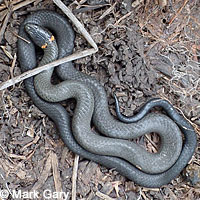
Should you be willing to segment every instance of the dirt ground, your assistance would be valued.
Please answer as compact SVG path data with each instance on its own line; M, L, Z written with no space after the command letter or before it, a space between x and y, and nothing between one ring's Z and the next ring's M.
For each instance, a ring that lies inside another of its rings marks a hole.
M133 115L135 110L148 100L154 97L159 97L167 99L184 114L187 119L194 125L199 140L200 116L200 31L200 2L196 0L191 1L175 0L167 2L167 6L163 7L157 5L155 1L134 1L134 5L131 0L105 1L86 0L84 1L63 1L74 13L89 32L99 47L99 51L94 55L75 61L75 66L81 71L97 78L106 89L111 113L115 116L115 106L113 96L114 91L119 98L122 113L128 116ZM50 119L34 106L25 90L23 82L0 92L0 189L29 191L37 190L41 193L47 189L53 191L65 191L71 198L72 188L72 174L75 156L63 143L57 134L54 124ZM195 169L197 184L189 182L181 175L167 185L156 189L151 189L140 187L127 179L114 170L109 170L93 162L80 158L78 163L76 199L120 199L137 200L158 199L200 199L200 146L199 144L187 170ZM37 0L32 3L14 11L10 16L0 44L0 83L21 74L20 67L16 55L17 51L16 44L19 25L30 12L40 9L46 9L60 11L50 0ZM76 34L75 51L90 47L80 35ZM1 4L0 11L1 29L7 13ZM158 138L152 136L151 138L155 143ZM142 141L148 147L149 142ZM9 199L13 199L10 194Z

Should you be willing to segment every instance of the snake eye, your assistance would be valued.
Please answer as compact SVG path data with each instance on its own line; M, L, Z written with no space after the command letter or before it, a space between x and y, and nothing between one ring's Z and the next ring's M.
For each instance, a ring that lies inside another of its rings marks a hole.
M28 33L31 39L35 44L43 49L45 49L48 45L51 42L55 40L51 33L45 28L40 26L36 24L33 24L29 23L25 25L26 32Z

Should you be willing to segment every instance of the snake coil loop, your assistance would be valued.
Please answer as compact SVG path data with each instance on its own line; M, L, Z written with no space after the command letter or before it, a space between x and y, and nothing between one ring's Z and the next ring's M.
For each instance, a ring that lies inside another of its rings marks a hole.
M165 102L164 110L170 108L169 115L173 120L175 120L185 137L185 139L181 153L174 165L163 173L155 174L149 174L143 172L124 160L116 157L98 155L91 153L80 146L76 141L73 135L70 126L70 119L64 108L59 104L53 103L49 103L41 99L37 94L34 87L33 78L29 78L25 80L25 85L28 93L35 105L51 118L55 123L58 128L61 137L70 150L86 158L101 164L109 168L114 168L129 179L140 185L148 187L159 187L168 183L179 174L189 161L194 152L196 145L196 135L192 126L181 116L178 113L168 102ZM128 138L132 137L132 125L121 123L115 120L110 115L107 106L107 101L105 92L102 86L94 79L75 70L71 62L58 67L59 76L64 79L72 79L79 80L87 85L95 95L94 100L95 103L93 120L99 131L104 134L108 134L108 129L110 130L109 135L121 138L125 137ZM19 34L26 39L30 39L24 29L24 27L27 23L31 23L43 26L55 33L57 40L59 53L58 51L59 58L71 53L73 48L74 33L71 27L65 18L52 11L38 11L26 18L26 20L21 24ZM26 71L35 67L36 67L36 55L34 45L33 43L28 44L21 40L18 40L18 55L20 64L22 71ZM153 107L155 102L154 99L145 104L148 107ZM99 117L107 122L103 124ZM144 109L145 116L149 109ZM122 132L128 133L125 136L120 134ZM63 40L63 36L67 38L67 40ZM119 112L118 115L120 117Z

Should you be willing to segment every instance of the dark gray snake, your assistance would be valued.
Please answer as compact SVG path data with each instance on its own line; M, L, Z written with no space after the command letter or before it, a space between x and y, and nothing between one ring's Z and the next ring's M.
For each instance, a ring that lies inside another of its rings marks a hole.
M33 78L25 80L25 85L29 94L36 106L46 113L50 117L51 117L56 124L63 140L72 151L84 157L99 163L109 168L114 168L122 174L137 183L144 186L151 187L158 187L169 182L171 180L176 177L185 166L193 154L196 144L196 135L191 125L174 110L172 106L168 112L172 114L171 118L175 119L180 128L185 135L185 139L182 151L176 163L168 170L162 173L154 175L145 173L121 159L115 157L95 155L83 149L74 139L70 129L69 118L65 110L58 104L51 104L46 102L39 98L35 92L33 84ZM71 28L64 18L52 12L46 11L40 11L31 16L29 16L21 26L19 34L24 38L28 38L27 34L24 31L24 24L29 23L33 23L38 24L47 28L54 32L57 37L57 41L59 49L59 58L67 54L71 53L73 46L72 42L74 37ZM36 59L34 45L26 43L19 39L18 45L19 61L23 72L33 68L36 66ZM91 78L78 75L78 79L87 83L89 82L88 86L96 87L96 89L100 94L101 98L107 103L102 105L108 106L104 90L96 80ZM59 71L63 70L68 71L71 76L74 68L70 62L66 65L59 66ZM108 130L104 123L103 127L100 126L102 122L97 124L99 130L107 129ZM67 43L63 41L63 36L69 39ZM63 73L63 78L66 78L66 72ZM103 110L101 106L95 109ZM121 132L126 134L126 129ZM113 118L111 122L109 122L109 126L112 124ZM132 135L128 134L128 138L132 137ZM124 124L121 128L125 127L127 127ZM170 105L168 101L166 105ZM118 135L119 139L122 136ZM67 46L70 48L63 48ZM95 102L95 108L96 106L96 100ZM147 103L151 105L151 102ZM107 115L103 115L103 118ZM108 112L108 108L106 108ZM119 128L117 132L119 132Z
M134 133L133 137L136 135L142 135L146 133L155 132L160 133L161 141L161 147L158 153L154 154L149 153L144 149L135 143L125 140L106 137L95 134L91 131L90 124L94 108L94 99L92 91L83 84L77 81L71 80L64 81L56 85L51 84L51 77L54 69L50 69L41 73L35 77L34 82L36 92L45 100L51 102L57 102L74 97L77 101L75 112L72 122L72 131L79 144L89 151L96 154L120 157L128 161L132 164L139 167L144 171L150 173L159 173L165 171L173 165L177 159L182 148L182 139L178 127L163 115L149 114L137 123L133 124ZM43 47L44 51L43 59L40 61L39 65L43 65L56 59L58 54L58 50L56 42L51 33L43 28L34 24L26 24L25 27L31 38L39 47Z
M45 101L56 102L71 98L75 98L77 102L76 108L72 123L72 131L79 144L89 151L96 154L120 157L128 161L132 164L149 173L160 173L170 168L176 161L180 153L182 146L182 139L178 127L166 117L162 115L149 114L140 121L132 126L134 133L132 137L152 132L156 132L160 133L161 139L161 147L158 153L154 154L149 153L139 146L132 142L124 140L105 137L95 134L91 131L90 124L94 106L94 100L92 91L83 84L74 80L70 81L64 81L56 85L51 85L51 78L53 69L41 73L34 78L35 88L37 92ZM26 24L25 27L31 38L39 47L43 47L44 51L43 59L40 61L39 65L43 65L56 59L58 54L58 49L54 38L51 33L40 26L33 24Z

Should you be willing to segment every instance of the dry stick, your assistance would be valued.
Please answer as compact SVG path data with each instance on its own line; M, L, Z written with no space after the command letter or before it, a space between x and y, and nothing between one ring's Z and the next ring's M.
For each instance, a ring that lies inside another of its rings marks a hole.
M27 43L31 44L29 43L32 43L28 40L27 40L24 38L20 36L16 33L9 29L9 30L12 34L18 38L19 38Z
M12 1L10 4L10 5L14 5L24 0L14 0L16 1ZM6 9L8 7L6 5L2 5L1 7L0 5L0 11Z
M80 22L73 14L70 10L70 9L67 8L64 3L61 2L63 1L57 0L53 0L54 3L63 11L74 24L77 28L83 35L85 38L94 49L95 51L94 53L98 51L98 48L96 44L90 35L86 30L82 24Z
M3 26L2 27L0 31L0 43L1 43L3 36L4 33L7 26L7 24L12 13L14 11L33 2L36 0L28 0L26 1L25 1L16 5L15 5L13 8L11 4L11 8L12 9L8 10L8 13L5 19L4 20Z
M101 20L102 19L109 14L111 13L109 12L112 12L115 7L117 3L116 1L115 3L108 8L102 15L99 19Z
M13 60L13 57L9 51L7 51L6 46L0 46L2 49L4 53L9 59Z
M20 8L30 4L31 3L35 2L37 0L27 0L25 1L24 1L18 4L13 7L13 11L18 10Z
M27 71L20 75L11 79L0 84L0 90L2 90L11 86L23 80L33 76L45 70L51 69L51 68L67 62L77 59L79 59L92 54L93 52L94 54L94 49L90 49L86 50L72 54L72 55L65 57L55 61L42 66L34 69L32 70Z
M109 195L104 194L99 191L97 191L96 194L96 196L100 197L101 199L108 200L115 200L115 199L108 196Z
M100 5L89 6L77 9L72 13L77 14L82 12L86 12L92 10L98 9L103 7L107 5L110 5L108 4L101 4L103 5L98 4Z
M11 66L10 71L11 78L15 77L13 76L14 72L13 74L14 70L14 69L17 57L15 52Z
M62 192L62 186L61 179L58 167L58 159L56 153L53 153L52 151L52 168L54 181L56 193L58 194L62 194L63 190ZM60 197L56 198L59 200L63 200L63 197L62 199L61 195L57 195Z
M6 16L8 11L6 10L2 10L4 11L0 11L0 22L4 20L5 16Z
M78 30L82 33L85 38L90 44L93 48L91 49L84 50L80 52L75 53L71 55L60 59L51 63L49 63L45 65L32 70L27 71L20 75L14 78L0 84L0 90L6 89L7 88L25 79L33 76L45 70L47 70L54 67L64 63L85 57L97 52L98 50L98 48L96 44L92 38L89 34L84 27L77 19L72 13L62 2L58 0L54 0L54 3L71 19L72 23L74 23Z
M176 18L180 13L185 6L188 2L190 0L184 0L184 3L183 4L179 9L173 18L169 21L168 25L171 25Z
M10 7L12 7L12 12L18 10L20 8L25 6L36 1L36 0L28 0L21 2L22 0L19 1L16 1L15 3L13 2L9 4ZM1 7L0 7L0 10L2 14L0 19L3 20L5 13L8 12L7 9L4 8L7 8L6 6L5 7L3 7L3 9L1 9ZM17 4L18 2L21 2L21 3ZM13 6L14 4L17 4L17 5ZM2 12L1 10L3 10ZM4 9L5 9L5 10Z
M114 25L115 26L117 26L121 21L125 19L133 13L133 11L130 11L130 12L126 14L117 21Z
M77 180L78 166L79 156L77 155L75 155L74 163L73 167L72 180L72 198L70 199L75 200L76 200L76 184Z
M12 12L12 10L8 10L8 12L5 18L2 26L0 32L0 44L2 40L3 39L3 35L7 26L8 22Z

